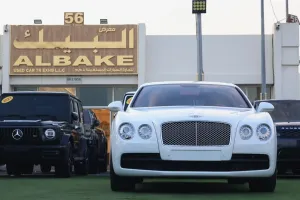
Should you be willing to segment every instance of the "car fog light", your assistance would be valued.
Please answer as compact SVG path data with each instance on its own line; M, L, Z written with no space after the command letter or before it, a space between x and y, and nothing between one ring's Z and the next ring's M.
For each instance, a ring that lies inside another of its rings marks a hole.
M51 139L55 138L56 133L55 132L53 129L47 129L45 132L45 134L46 138Z
M143 139L149 139L151 137L152 133L152 129L149 125L145 124L143 126L142 124L139 128L138 132L139 136Z
M252 137L253 133L252 128L248 125L243 125L240 129L240 135L241 139L246 140L250 139Z

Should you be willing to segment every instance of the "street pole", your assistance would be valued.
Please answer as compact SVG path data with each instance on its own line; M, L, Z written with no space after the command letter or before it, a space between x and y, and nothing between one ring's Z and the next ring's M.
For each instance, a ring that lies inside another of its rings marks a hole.
M263 100L267 98L266 89L266 75L265 58L265 32L264 15L264 0L261 0L261 79L262 83L261 88L261 93L260 97L262 101Z
M198 81L203 81L204 76L203 69L203 64L202 41L202 24L201 13L197 13L199 14L196 14L196 25L197 33L196 31L197 39L197 67L198 77Z
M288 19L289 11L289 0L286 0L286 21Z

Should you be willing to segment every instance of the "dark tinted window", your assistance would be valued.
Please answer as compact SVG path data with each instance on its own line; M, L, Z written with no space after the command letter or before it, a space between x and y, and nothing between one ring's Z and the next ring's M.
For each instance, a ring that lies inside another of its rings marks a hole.
M83 112L84 118L84 124L91 124L91 116L89 111L88 110L84 110Z
M6 103L1 103L6 100L3 99L8 97L12 95L5 96L1 95L0 108L0 120L11 119L38 119L47 120L70 121L70 103L68 95L51 95L37 94L39 95L33 94L14 94L12 100Z
M299 122L300 120L300 101L269 101L274 107L274 109L270 114L274 122ZM259 103L257 106L258 107Z
M126 95L123 101L124 106L124 110L126 111L129 104L133 96L134 95Z
M145 86L139 93L137 97L134 101L132 107L145 107L168 106L212 106L229 107L250 108L250 107L243 97L241 93L234 87L229 86L213 85L186 84L172 84L170 85L159 85Z

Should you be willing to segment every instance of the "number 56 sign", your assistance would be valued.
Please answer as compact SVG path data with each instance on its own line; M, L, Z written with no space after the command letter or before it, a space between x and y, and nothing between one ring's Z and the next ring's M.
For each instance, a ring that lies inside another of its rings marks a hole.
M84 23L84 13L82 12L65 12L64 15L64 22L65 26L67 24L79 24L83 25Z

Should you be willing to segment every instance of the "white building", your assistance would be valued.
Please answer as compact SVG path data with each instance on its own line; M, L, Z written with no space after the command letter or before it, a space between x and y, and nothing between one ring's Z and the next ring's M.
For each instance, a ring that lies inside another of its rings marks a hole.
M141 84L145 82L179 80L183 81L188 80L197 80L196 37L183 35L172 36L166 35L146 35L146 28L145 24L139 24L137 45L138 49L137 60L137 64L138 74L128 75L105 75L81 76L75 75L80 78L74 82L66 81L69 76L55 75L10 75L11 59L11 45L13 41L11 35L9 26L5 29L4 34L1 38L2 47L0 61L0 66L2 66L0 79L2 87L2 92L21 90L66 90L73 93L81 98L85 106L107 106L112 100L120 100L125 92L134 90ZM244 90L251 100L260 98L261 70L261 42L260 35L205 35L203 38L203 50L204 76L204 81L217 81L234 83L240 86ZM268 98L300 98L299 77L298 69L299 61L299 24L283 23L277 30L275 26L273 35L266 35L266 52L267 92Z

